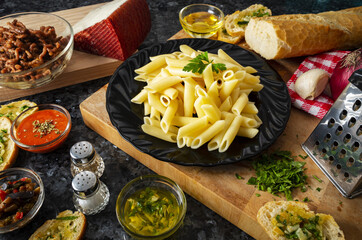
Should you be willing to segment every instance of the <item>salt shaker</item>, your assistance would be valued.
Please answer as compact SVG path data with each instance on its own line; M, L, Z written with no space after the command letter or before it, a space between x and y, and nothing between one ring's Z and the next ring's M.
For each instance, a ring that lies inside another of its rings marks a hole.
M83 171L74 176L72 182L72 186L74 194L73 195L73 202L76 209L84 214L88 215L92 215L100 212L105 208L109 201L110 194L108 189L106 185L101 181L97 177L93 172L89 171Z
M82 171L90 171L94 172L97 176L99 179L102 175L105 167L104 162L102 158L95 150L93 146L90 142L86 141L82 141L73 145L70 150L71 162L71 173L73 177L77 174Z

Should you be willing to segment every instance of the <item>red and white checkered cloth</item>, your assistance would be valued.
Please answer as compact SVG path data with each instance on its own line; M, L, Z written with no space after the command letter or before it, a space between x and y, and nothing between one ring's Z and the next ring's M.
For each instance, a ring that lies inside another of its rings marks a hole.
M332 99L323 93L319 96L313 100L306 100L302 98L295 92L295 88L294 86L295 82L299 76L308 70L317 68L327 71L331 77L331 75L336 65L349 51L332 51L308 57L304 60L287 83L287 85L293 106L299 109L301 109L321 119L323 118L333 104L334 103L333 99Z

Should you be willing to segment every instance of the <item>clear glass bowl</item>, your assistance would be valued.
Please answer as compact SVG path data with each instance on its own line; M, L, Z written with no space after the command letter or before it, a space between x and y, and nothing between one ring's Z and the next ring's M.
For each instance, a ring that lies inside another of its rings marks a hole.
M68 111L63 107L59 105L53 104L42 104L29 108L23 112L14 120L10 129L10 137L15 143L19 147L24 150L36 153L45 153L50 152L54 150L64 143L68 136L71 129L71 117ZM67 125L64 131L56 138L46 143L37 145L28 145L20 142L16 136L16 132L19 125L21 121L25 119L24 116L28 114L29 112L33 113L36 107L38 111L50 109L58 111L64 114L68 120Z
M74 38L73 30L70 24L63 18L53 14L38 12L25 12L23 13L18 13L6 16L0 18L0 26L8 28L7 23L16 19L24 24L27 29L39 30L41 26L54 26L57 37L63 37L61 43L62 51L54 58L36 67L26 70L18 72L0 74L0 86L15 89L26 89L39 87L52 81L59 75L62 73L70 60L73 52Z
M181 9L179 13L179 20L184 30L191 36L195 38L207 38L211 37L217 33L219 29L223 26L224 20L224 13L218 8L214 6L207 4L191 4Z
M8 181L15 181L27 176L29 178L37 185L34 187L40 187L40 192L37 200L35 204L32 208L23 218L16 222L12 224L8 225L4 227L0 227L0 234L13 231L22 227L29 223L39 211L44 201L45 196L43 183L40 177L37 173L32 170L24 168L10 168L0 172L0 187L4 183Z
M184 194L182 190L175 182L168 178L163 176L157 175L144 175L146 176L141 176L133 180L126 184L119 194L117 199L116 206L116 210L117 218L119 222L125 231L132 237L136 239L150 239L155 240L164 239L170 236L177 231L182 224L186 213L187 205L186 199ZM128 199L131 195L137 191L148 188L146 187L151 187L168 191L175 196L180 210L176 221L173 227L172 226L169 230L158 235L141 235L129 228L125 220L125 205Z

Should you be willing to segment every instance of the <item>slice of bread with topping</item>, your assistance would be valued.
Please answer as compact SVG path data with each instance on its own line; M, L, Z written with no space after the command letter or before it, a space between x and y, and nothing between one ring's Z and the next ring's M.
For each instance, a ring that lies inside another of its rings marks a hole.
M296 239L305 240L313 239L334 240L341 240L345 239L342 231L331 215L317 213L317 214L310 210L306 203L293 201L272 201L267 203L258 210L257 217L258 221L270 237L271 239L278 240Z
M237 36L231 36L227 31L225 27L225 21L223 25L218 31L218 40L233 44L237 44L241 39L242 38L241 35ZM229 17L229 16L228 14L225 18L225 20L226 22Z
M241 11L237 11L230 15L225 22L225 28L229 35L237 37L238 36L242 38L243 38L245 34L245 30L251 18L257 17L270 16L272 15L271 10L264 6L260 4L256 4L252 5L246 9Z
M18 115L22 114L21 113L29 108L37 105L36 103L26 100L21 100L23 101L18 101L12 102L8 104L4 105L1 106L0 111L0 117L4 116L9 118L12 121L14 121ZM21 118L23 119L31 114L36 111L37 111L37 108L34 108Z
M6 117L0 117L0 171L1 171L10 167L13 165L17 157L18 153L18 148L12 140L11 141L10 134L10 130L12 123L10 119Z
M78 240L82 239L85 232L86 226L86 219L84 215L80 212L74 212L74 213L70 210L66 210L60 213L59 213L56 219L48 220L32 234L29 240L65 240L63 239L72 240Z

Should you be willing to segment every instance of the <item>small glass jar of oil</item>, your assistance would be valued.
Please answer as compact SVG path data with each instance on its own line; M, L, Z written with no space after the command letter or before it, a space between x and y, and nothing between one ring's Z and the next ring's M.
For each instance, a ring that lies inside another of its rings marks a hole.
M223 24L224 20L224 13L218 8L214 6L207 4L193 4L185 7L180 11L179 15L179 19L182 26L185 31L191 36L195 38L209 38L216 34L220 28Z

